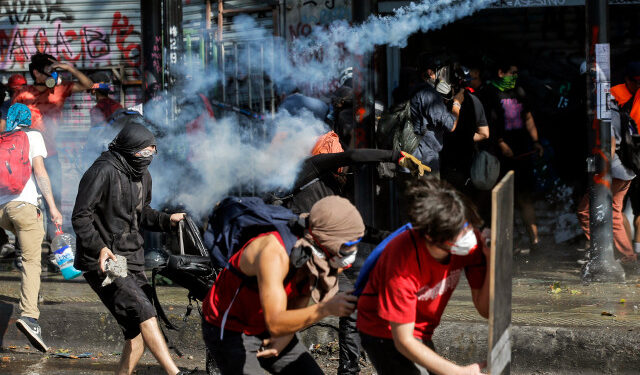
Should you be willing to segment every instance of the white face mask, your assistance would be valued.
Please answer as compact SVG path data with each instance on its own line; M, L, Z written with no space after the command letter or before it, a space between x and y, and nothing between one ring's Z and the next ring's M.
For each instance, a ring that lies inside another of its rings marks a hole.
M345 256L336 255L330 258L329 259L329 264L333 269L344 268L350 266L356 260L357 250L356 250ZM315 246L311 245L312 253L316 256L321 259L326 259L325 253L317 249Z
M475 249L478 245L476 236L473 230L468 230L451 248L451 253L455 255L461 256L465 256L469 254L471 250Z
M356 250L345 256L341 256L337 255L330 258L329 262L332 268L338 269L339 268L344 268L349 266L353 264L356 258L357 250Z

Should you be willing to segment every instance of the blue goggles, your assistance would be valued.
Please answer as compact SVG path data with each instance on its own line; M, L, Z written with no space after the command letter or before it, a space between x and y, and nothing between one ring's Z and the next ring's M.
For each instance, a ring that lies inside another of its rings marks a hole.
M346 242L343 244L344 246L349 247L357 244L362 241L362 237L352 241Z

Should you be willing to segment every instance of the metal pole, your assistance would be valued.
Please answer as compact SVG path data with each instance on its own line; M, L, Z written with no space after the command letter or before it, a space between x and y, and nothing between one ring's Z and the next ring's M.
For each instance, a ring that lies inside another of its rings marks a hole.
M140 0L141 11L142 31L142 51L143 82L144 98L145 102L155 97L162 87L163 73L163 60L162 25L161 8L157 6L156 2L152 0Z
M599 281L624 281L625 277L624 271L620 265L614 258L613 232L612 225L612 199L610 170L611 164L611 143L610 116L607 112L606 101L608 97L610 75L609 67L608 20L608 5L606 0L586 0L585 9L587 32L587 62L589 69L587 80L587 106L591 147L591 155L588 159L587 164L590 180L589 198L590 202L590 230L591 238L590 259L584 266L582 270L582 277L584 282Z
M352 148L367 148L373 146L374 120L374 98L373 53L367 53L360 56L353 56L353 87L354 99L353 114L354 132L351 143ZM370 168L366 168L356 173L354 190L354 203L360 212L365 223L369 225L374 225L374 190L373 175ZM371 14L377 11L377 0L364 0L362 1L354 1L352 5L353 23L364 22Z
M182 6L182 0L164 0L165 44L167 47L167 57L166 61L167 73L167 78L165 81L165 89L171 91L176 85L180 83L180 75L179 70L184 59L183 48ZM172 121L176 119L179 113L179 109L177 103L175 95L170 95L170 103L169 120Z

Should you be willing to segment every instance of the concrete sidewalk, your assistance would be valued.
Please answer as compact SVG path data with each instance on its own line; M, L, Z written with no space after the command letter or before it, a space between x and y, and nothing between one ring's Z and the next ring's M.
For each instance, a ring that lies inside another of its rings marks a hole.
M640 366L640 277L628 274L626 283L585 285L581 283L576 247L548 245L536 256L516 256L513 282L512 355L512 373L561 374L637 374ZM55 351L59 349L68 349L76 353L88 352L118 353L121 349L122 334L114 320L82 278L71 281L64 281L60 275L43 273L41 315L40 320L45 341ZM466 280L461 280L444 314L441 325L436 331L434 342L439 353L459 363L485 361L487 346L487 323L475 312ZM187 303L187 292L182 287L162 286L158 288L159 297L172 321L185 326L181 332L169 332L170 338L184 354L183 364L204 369L204 348L200 331L200 317L196 308L184 323L182 319ZM4 266L0 273L0 345L5 348L12 347L22 348L29 343L15 327L19 291L19 273ZM312 327L302 333L307 346L314 345L319 352L337 338L337 319L327 319L320 325Z

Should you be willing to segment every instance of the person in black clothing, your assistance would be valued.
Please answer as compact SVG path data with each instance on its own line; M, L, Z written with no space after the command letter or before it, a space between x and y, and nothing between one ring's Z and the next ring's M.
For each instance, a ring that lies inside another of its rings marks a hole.
M443 66L435 60L431 60L421 68L423 73L420 78L424 81L414 89L410 101L410 114L415 133L419 138L419 143L417 149L411 153L424 164L429 166L432 170L432 175L439 176L440 166L440 152L443 146L443 138L445 133L452 132L456 129L462 104L465 99L463 89L455 92L449 76L449 66Z
M415 174L422 176L428 169L415 157L403 151L371 149L353 149L340 153L319 154L308 158L304 161L291 193L287 196L280 198L282 204L297 214L308 212L315 202L329 195L340 195L342 191L343 180L336 176L339 167L352 166L385 162L396 162L400 166L408 168Z
M474 89L467 86L470 79L469 70L459 65L456 70L458 79L456 86L464 88L464 102L460 110L458 125L455 132L445 134L443 148L440 153L441 163L441 177L450 183L460 191L469 195L474 192L470 179L470 169L476 144L489 138L489 129L482 103L473 93Z
M501 171L502 176L509 170L515 170L515 200L521 212L522 218L529 236L532 253L539 245L538 232L533 202L533 187L535 183L533 172L532 157L543 155L544 150L539 141L537 128L524 91L521 87L516 85L518 74L518 68L515 64L507 62L497 68L497 78L490 82L486 89L484 106L489 118L489 123L495 128L490 128L491 136L496 142L500 157Z
M83 272L86 280L115 318L124 333L125 343L116 374L132 374L146 346L169 375L181 374L170 356L166 343L158 325L155 311L150 298L151 288L144 273L144 258L142 230L168 231L185 217L183 213L167 214L150 208L152 186L151 176L147 169L157 151L155 137L143 124L132 123L121 130L109 146L109 150L104 152L85 173L80 182L72 218L73 227L77 236L77 252L74 266ZM115 254L126 257L128 270L126 278L118 278L111 284L103 286L106 259L116 260Z

